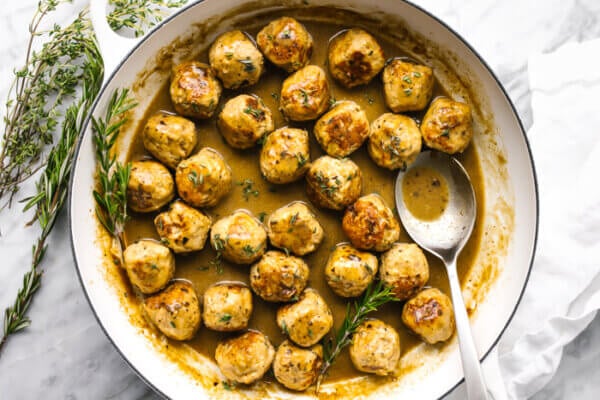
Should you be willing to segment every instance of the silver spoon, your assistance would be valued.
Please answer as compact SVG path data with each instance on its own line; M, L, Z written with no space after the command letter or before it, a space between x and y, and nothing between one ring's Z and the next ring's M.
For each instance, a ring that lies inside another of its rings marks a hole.
M406 231L419 246L441 259L445 265L449 280L461 355L463 370L465 377L468 400L485 400L489 399L478 356L472 336L468 317L464 303L458 278L456 263L458 255L472 233L476 216L476 201L473 187L467 173L462 165L454 158L443 153L431 151L422 152L407 171L399 173L395 186L395 194L396 206L401 220ZM449 198L446 208L438 218L426 221L416 218L407 207L403 194L402 186L404 178L409 171L416 167L426 167L435 169L447 182Z

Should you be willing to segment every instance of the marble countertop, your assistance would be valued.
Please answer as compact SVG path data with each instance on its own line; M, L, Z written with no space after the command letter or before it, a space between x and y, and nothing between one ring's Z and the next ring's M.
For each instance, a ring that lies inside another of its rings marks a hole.
M66 212L59 219L50 241L44 268L43 284L28 313L34 323L25 331L12 337L0 356L0 399L113 399L158 398L135 374L122 359L105 336L95 319L79 283L71 255ZM600 37L600 2L596 0L507 0L503 1L457 0L420 0L415 2L438 16L463 35L493 68L515 104L526 128L531 127L532 119L529 88L526 71L528 56L535 52L549 52L566 42L587 40ZM549 400L576 398L580 400L597 399L600 388L600 315L576 340L565 348L564 358L557 373L548 386L532 398ZM26 232L33 238L37 228L23 228L23 218L18 203L13 211L0 213L0 252L4 261L0 271L0 306L2 310L12 303L24 272L29 268L31 243L15 240ZM26 28L38 0L10 0L0 10L0 33L5 40L0 42L0 95L4 99L17 61L21 60L27 34ZM86 1L76 1L71 10L78 10ZM33 185L26 184L23 193L31 193Z

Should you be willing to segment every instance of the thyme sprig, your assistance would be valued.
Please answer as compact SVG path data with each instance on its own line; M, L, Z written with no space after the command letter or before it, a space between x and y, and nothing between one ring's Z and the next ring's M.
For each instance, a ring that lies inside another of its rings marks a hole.
M108 22L112 29L117 30L124 28L128 28L133 30L136 36L142 36L146 29L156 25L167 15L167 9L172 8L178 8L187 3L187 0L110 0L109 4L112 8L107 17Z

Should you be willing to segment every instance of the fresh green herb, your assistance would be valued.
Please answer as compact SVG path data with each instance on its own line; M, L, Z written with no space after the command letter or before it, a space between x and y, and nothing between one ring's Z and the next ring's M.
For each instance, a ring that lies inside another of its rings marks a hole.
M282 321L281 325L282 333L286 335L289 335L289 331L287 325L285 321Z
M187 0L109 0L109 4L112 8L107 17L107 21L113 30L119 30L123 28L128 28L133 30L136 36L140 36L144 34L146 29L156 25L167 15L167 9L172 8L178 8L187 3Z
M406 96L410 96L412 94L412 90L407 88L408 89L404 89L403 91L405 95Z
M285 30L283 30L279 36L283 39L290 39L291 37L291 31L287 29Z
M302 103L306 108L309 104L309 98L308 94L304 89L300 88L299 90L301 95L303 99L302 98Z
M225 52L225 57L228 59L232 59L232 58L234 54L231 52Z
M176 324L172 321L170 321L170 324L172 328L176 328Z
M272 98L277 101L278 99L279 101L279 95L277 93L273 92L272 91L271 96Z
M191 171L188 175L188 179L193 183L194 187L196 187L203 184L204 182L204 176L203 174L199 174L195 171Z
M213 247L216 252L215 258L209 262L209 265L215 268L218 274L222 274L224 271L222 265L222 253L225 248L226 242L220 236L220 234L215 234L211 239L211 243Z
M413 77L419 78L423 75L420 72L416 71L415 71L412 73Z
M244 254L245 253L249 256L255 255L257 252L261 250L262 246L260 245L259 245L255 248L248 244L243 247Z
M153 263L150 265L151 269L156 270L158 270L158 266L154 263Z
M340 182L338 177L336 175L333 179L327 178L319 171L315 176L317 182L319 186L320 191L330 197L334 193L339 189Z
M244 71L247 72L251 72L255 70L256 68L253 63L252 60L246 59L238 59L238 62L242 63L244 66Z
M266 214L267 216L266 212L262 211L264 212L260 212L258 215L259 220L263 223L265 222Z
M265 113L263 110L251 107L246 107L243 111L244 113L252 115L256 120L260 120L264 119L264 115Z
M228 391L234 390L235 388L235 384L230 383L226 381L222 381L221 383L224 389Z
M449 137L450 132L448 128L447 128L443 130L440 136L447 138Z
M412 81L408 75L404 75L402 79L405 82L409 84L412 84Z
M259 191L254 188L254 184L253 180L249 179L245 179L244 181L237 182L237 185L242 187L242 192L243 196L246 201L249 201L250 196L258 197L259 195Z
M302 168L308 161L308 159L301 153L296 153L295 155L297 159L298 163L298 168Z
M294 225L297 221L299 216L299 212L296 212L290 219L289 223L291 224L289 225Z
M224 313L219 320L219 322L228 322L232 319L232 315L227 313Z
M336 98L332 96L329 99L329 103L330 107L336 106L335 105L337 102Z

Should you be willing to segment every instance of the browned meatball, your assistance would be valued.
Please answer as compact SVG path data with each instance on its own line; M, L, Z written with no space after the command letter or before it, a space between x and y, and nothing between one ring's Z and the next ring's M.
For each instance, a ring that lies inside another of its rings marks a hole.
M128 246L123 253L126 271L131 283L139 289L143 294L150 294L158 291L165 287L172 278L175 271L175 259L169 248L153 240L141 240Z
M398 369L400 356L400 342L399 335L393 327L377 319L368 319L361 324L353 335L351 344L349 350L351 359L354 366L359 370L365 372L383 376L392 374Z
M226 102L218 117L217 124L220 132L230 146L239 149L247 149L255 146L258 141L274 129L274 125L271 111L258 96L252 95L242 94L233 98Z
M469 105L443 97L439 97L433 101L424 117L420 128L425 144L430 148L451 154L459 153L465 150L469 144L473 134L471 110Z
M337 210L341 210L355 201L360 196L362 188L362 173L358 166L349 158L339 159L328 156L323 156L313 162L306 176L307 184L306 188L308 196L311 202L317 206Z
M170 209L156 216L154 220L154 224L162 242L177 253L185 253L200 250L204 248L212 222L211 218L195 208L189 206L182 201L178 200L171 204Z
M225 88L232 89L253 85L258 82L264 70L264 61L263 56L254 43L244 32L237 30L224 33L217 38L212 45L209 51L209 62L215 73L222 83Z
M257 331L251 330L241 335L227 340L218 344L215 352L215 358L216 362L224 376L229 380L245 384L249 384L263 377L270 367L273 361L275 350L268 337Z
M267 231L271 244L276 247L286 249L296 255L301 256L314 251L322 241L324 236L324 232L314 213L303 202L297 201L289 204L278 209L271 214L267 222Z
M289 389L302 391L306 389L315 382L319 375L323 360L323 350L321 345L316 345L310 348L301 348L296 346L286 339L278 348L273 363L273 370L276 380Z
M448 340L454 332L455 328L454 314L451 301L446 295L436 288L431 288L422 291L405 303L402 313L402 320L405 325L428 343L433 344Z
M156 161L135 161L131 163L131 169L127 189L127 206L132 210L138 212L150 212L158 210L170 202L174 196L174 184L172 175L165 166L157 162Z
M340 158L348 156L360 147L369 135L370 129L366 113L359 105L352 101L342 101L335 103L333 108L319 118L314 127L314 133L317 140L325 152L331 156Z
M361 29L354 28L345 31L337 35L331 40L328 51L328 63L330 72L335 79L343 85L349 88L368 83L379 73L384 66L385 62L384 52L375 39L367 32Z
M403 115L388 113L384 113L371 124L371 130L368 145L368 152L372 159L378 166L392 170L399 169L405 170L411 164L415 161L421 150L422 142L420 130L416 123L412 118Z
M309 168L310 164L309 136L307 131L302 129L284 127L274 131L267 136L264 142L260 155L260 169L263 176L270 182L278 184L290 183L301 178Z
M237 210L232 214L222 218L215 222L211 230L210 239L213 249L220 251L225 259L236 264L250 264L261 258L266 251L267 243L267 233L263 224L247 210Z
M309 268L305 261L298 257L287 255L278 251L267 251L259 261L251 267L250 274L250 281L252 289L264 300L274 302L285 302L295 300L304 289L306 287L309 275Z
M192 121L182 117L159 112L150 117L146 123L143 133L143 144L146 150L154 157L170 168L175 169L178 163L183 159L189 156L197 144L197 137L195 125Z
M416 111L423 110L427 105L431 99L433 91L434 79L432 69L426 66L416 64L399 59L394 59L385 66L383 73L384 95L387 106L395 113L410 111Z
M304 26L296 20L290 17L282 17L271 22L260 31L257 36L257 44L265 56L275 65L289 72L293 72L303 67L309 62L313 48L313 41L311 36Z
M355 297L362 294L373 280L378 270L378 261L376 256L370 253L360 251L345 242L337 246L330 255L325 268L325 277L328 284L337 295L344 297Z
M420 290L427 282L429 278L429 268L427 260L424 253L416 244L410 243L395 243L390 250L381 255L380 275L381 281L387 286L391 287L393 292L396 297L403 300L412 296Z
M250 289L241 282L228 282L226 281L217 283L209 287L205 292L203 298L203 305L204 313L203 318L205 326L210 329L225 332L246 329L253 310L252 295Z
M356 248L367 250L384 251L389 249L394 242L398 240L400 233L400 226L389 207L385 203L382 197L376 194L370 194L360 198L346 209L342 222L342 229Z
M329 86L325 73L322 68L314 65L308 65L294 73L284 80L281 91L280 100L280 108L287 118L293 121L304 121L316 119L329 108L329 98L330 100Z
M210 118L217 108L222 89L220 84L209 65L195 61L188 61L175 66L172 73L170 88L170 94L172 103L177 113L186 116L203 119Z

